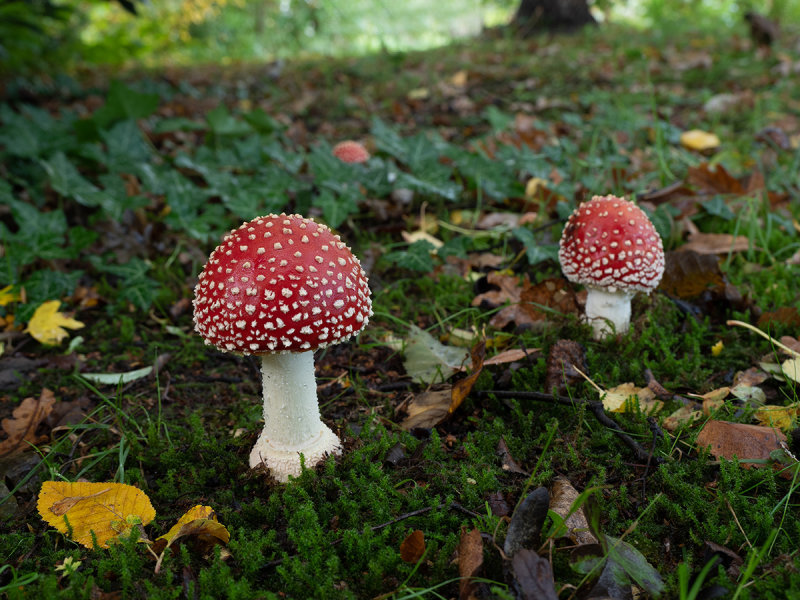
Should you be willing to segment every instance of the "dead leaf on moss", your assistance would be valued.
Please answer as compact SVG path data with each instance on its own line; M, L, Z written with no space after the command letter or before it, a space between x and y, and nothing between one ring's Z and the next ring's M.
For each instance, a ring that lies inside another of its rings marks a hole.
M579 343L572 340L560 339L552 346L548 355L546 365L545 390L550 391L555 389L560 394L566 393L567 387L582 380L582 376L576 368L586 371L585 350Z
M450 414L449 409L452 402L452 386L448 386L435 390L429 390L417 395L409 401L405 409L408 415L399 425L403 430L408 431L419 428L424 429L429 429L434 427L444 420Z
M750 240L745 236L735 236L728 234L706 233L694 233L689 235L687 243L678 248L678 252L692 251L701 254L712 254L712 255L746 251L750 248Z
M795 306L785 306L777 308L775 311L770 311L762 313L757 322L757 326L762 329L769 329L771 325L779 324L797 328L800 327L800 312ZM799 349L800 344L795 341Z
M37 503L37 511L47 523L86 547L93 548L93 533L99 547L107 548L110 541L130 533L134 527L140 527L152 521L155 516L155 512L146 494L133 486L115 483L63 482L47 481L42 484Z
M563 519L567 529L565 533L576 545L597 544L598 540L591 531L583 506L575 507L575 503L580 494L573 486L570 481L563 477L556 477L552 484L550 492L551 495L549 509L557 514Z
M408 535L403 541L400 546L400 556L403 561L410 564L415 564L420 560L424 553L426 548L424 534L421 530L415 530Z
M688 249L676 252L667 252L665 258L665 271L658 288L672 296L684 299L694 298L709 289L718 290L724 288L724 282L717 258L713 255L704 255Z
M479 529L475 528L467 532L466 526L462 526L458 548L458 566L460 578L459 587L459 600L468 600L472 594L474 584L473 580L478 574L483 562L483 540Z
M743 185L724 168L721 164L717 164L712 167L709 163L704 163L696 167L689 167L688 172L688 182L697 188L699 192L709 194L732 194L741 195L745 193L745 189Z
M53 392L44 387L38 399L31 397L25 398L20 405L12 413L12 418L2 420L2 428L8 437L0 442L0 457L14 454L30 448L30 444L38 444L42 439L35 434L40 423L51 413L56 402Z
M500 307L509 303L490 319L491 326L501 329L512 323L519 327L527 327L544 321L553 314L546 309L552 309L555 313L568 314L578 314L578 307L574 292L564 278L552 278L533 285L526 275L521 280L517 276L494 272L487 275L487 281L490 285L497 286L499 290L489 290L475 297L472 302L473 306L488 306L492 308Z
M717 458L725 458L731 460L737 458L744 468L762 467L766 464L757 461L769 460L771 452L781 448L781 442L786 442L786 437L778 428L714 420L708 420L696 438L697 449L708 447L711 454Z
M770 427L777 427L786 433L795 428L800 410L800 404L793 403L787 406L773 405L764 405L754 412L754 418L762 425Z
M682 425L695 422L703 418L703 413L690 405L685 405L676 410L662 421L662 427L671 432L674 432L679 429Z

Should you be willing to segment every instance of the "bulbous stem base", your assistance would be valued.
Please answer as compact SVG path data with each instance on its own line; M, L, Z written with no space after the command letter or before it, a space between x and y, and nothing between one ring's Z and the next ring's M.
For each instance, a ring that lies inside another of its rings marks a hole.
M594 339L601 340L615 334L622 334L628 331L630 323L632 293L619 291L613 292L603 289L588 287L585 311L585 318L592 325L594 333Z

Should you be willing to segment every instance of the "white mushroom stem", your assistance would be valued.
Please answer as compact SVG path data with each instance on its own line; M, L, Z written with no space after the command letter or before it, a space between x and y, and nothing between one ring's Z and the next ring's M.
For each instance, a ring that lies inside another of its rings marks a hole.
M251 469L263 463L278 481L286 482L290 475L296 477L301 474L301 453L307 468L312 468L327 455L341 453L341 444L335 433L321 421L317 397L313 351L298 353L270 354L262 355L262 378L265 426L250 454Z
M622 291L617 288L609 288L605 289L594 287L588 287L585 311L586 319L592 325L594 332L594 339L599 340L603 339L614 333L621 334L627 332L629 328L631 313L631 301L633 293Z

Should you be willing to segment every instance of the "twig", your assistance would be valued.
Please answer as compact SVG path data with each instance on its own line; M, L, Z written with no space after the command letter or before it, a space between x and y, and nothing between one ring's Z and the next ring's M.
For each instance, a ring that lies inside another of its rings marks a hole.
M590 409L600 423L613 431L633 452L640 462L648 463L652 460L660 465L665 461L662 457L653 456L637 442L622 430L620 426L606 414L602 402L549 394L539 392L523 391L483 390L476 393L480 396L494 395L498 398L514 398L554 403L570 406L581 404Z

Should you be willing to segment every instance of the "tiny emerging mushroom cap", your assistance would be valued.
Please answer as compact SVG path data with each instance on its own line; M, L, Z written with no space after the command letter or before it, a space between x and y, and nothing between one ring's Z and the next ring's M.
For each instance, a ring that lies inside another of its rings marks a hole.
M195 328L207 344L216 346L219 350L243 354L257 354L309 351L346 340L361 331L367 324L372 311L368 282L360 263L344 242L326 226L298 215L281 214L259 217L230 232L210 256L200 276L195 290L194 309Z
M370 154L362 144L356 141L347 140L337 143L332 150L333 154L340 160L347 163L362 163L370 159Z
M663 275L665 260L661 238L645 213L633 203L612 195L595 197L577 207L565 225L559 245L559 258L564 275L572 282L596 288L605 288L611 291L633 292L638 291L648 293L657 287Z

